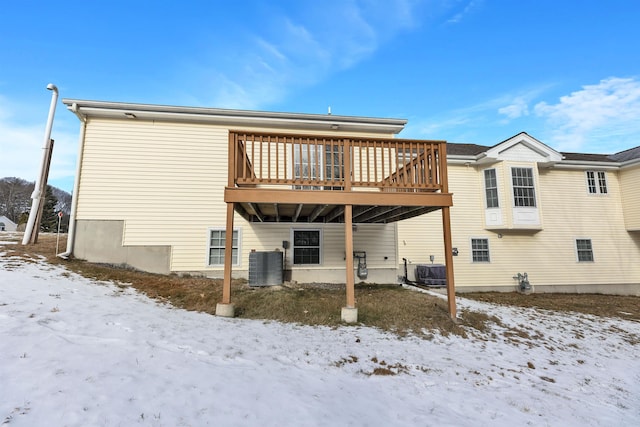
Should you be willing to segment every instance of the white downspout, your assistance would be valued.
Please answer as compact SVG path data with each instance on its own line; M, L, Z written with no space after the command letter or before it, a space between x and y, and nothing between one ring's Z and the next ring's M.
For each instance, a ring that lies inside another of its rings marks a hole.
M45 189L43 185L46 185L45 178L45 170L48 159L48 154L51 148L51 134L55 112L58 96L58 90L56 86L51 83L47 85L47 89L53 91L48 118L45 130L43 154L39 176L34 186L34 191L31 196L33 201L24 234L22 244L26 245L30 243L34 227L40 206L41 197Z
M73 103L70 109L78 117L81 122L79 141L79 149L77 159L76 171L72 196L71 208L67 244L65 253L58 254L59 258L67 259L72 255L74 247L76 224L76 219L75 221L81 169L83 156L87 118L78 111L77 103Z

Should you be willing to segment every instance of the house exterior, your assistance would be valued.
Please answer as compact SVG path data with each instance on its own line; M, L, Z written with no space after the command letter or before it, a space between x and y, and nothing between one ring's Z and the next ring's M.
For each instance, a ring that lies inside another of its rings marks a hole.
M226 279L222 305L229 305L231 277L250 278L255 253L268 253L281 261L286 281L347 283L347 308L354 308L353 282L396 283L403 277L407 259L407 279L414 280L416 265L444 264L450 313L455 316L454 279L457 291L488 290L511 291L521 288L525 274L535 292L594 292L640 295L640 147L612 155L561 153L523 132L491 147L396 138L407 121L394 119L195 108L66 99L62 100L81 121L79 157L67 254L89 261L127 265L153 273L199 274ZM358 267L366 259L365 275Z
M1 217L0 215L0 232L6 231L8 232L17 230L17 224L16 224L8 218L6 216L2 215Z
M62 99L81 121L78 169L74 192L67 254L94 262L123 264L154 273L198 274L224 278L223 300L217 312L228 312L231 277L250 277L253 253L280 253L286 279L301 282L338 282L347 284L347 313L355 309L354 280L378 283L395 283L398 279L399 253L397 243L398 221L427 213L440 219L442 247L450 247L449 209L453 199L447 188L446 142L442 141L407 140L394 138L403 128L406 120L326 115L276 113ZM449 310L455 317L453 262L447 262Z
M519 288L518 273L523 277L525 272L534 292L583 292L640 295L640 147L609 155L558 152L524 132L490 147L468 144L448 144L449 189L454 195L454 206L451 210L452 240L457 291L513 290ZM442 262L444 248L430 236L441 228L440 224L426 216L400 222L398 230L399 253L413 263L428 263L430 254L434 255L435 263Z

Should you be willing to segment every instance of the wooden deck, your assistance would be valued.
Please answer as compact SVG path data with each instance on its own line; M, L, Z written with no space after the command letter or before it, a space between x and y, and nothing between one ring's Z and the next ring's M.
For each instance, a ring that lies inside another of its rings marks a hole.
M229 182L225 192L225 201L234 203L236 211L250 222L344 222L345 205L354 205L352 221L359 223L384 223L398 221L427 213L452 204L452 198L447 189L446 172L446 143L442 141L350 138L333 136L266 134L231 131L229 137Z
M228 181L223 198L227 204L226 236L233 234L234 211L250 222L277 222L344 223L345 253L353 253L353 223L385 223L403 220L437 210L442 210L443 234L447 280L448 307L452 320L456 318L455 295L449 206L452 206L452 196L448 191L446 153L446 141L364 138L360 137L250 133L239 131L229 131ZM215 310L226 313L232 312L231 297L232 239L226 239L224 277L222 301ZM355 310L354 271L353 257L347 256L345 260L346 306L343 310Z

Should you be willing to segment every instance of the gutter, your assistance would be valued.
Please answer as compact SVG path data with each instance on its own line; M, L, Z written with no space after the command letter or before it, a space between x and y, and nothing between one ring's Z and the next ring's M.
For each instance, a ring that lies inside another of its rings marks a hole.
M553 168L560 169L575 169L584 170L588 169L609 170L619 170L621 166L621 163L615 162L591 161L569 160L563 160L555 164Z
M73 103L69 108L79 119L81 123L79 141L79 149L77 159L76 172L72 197L72 199L67 244L65 252L57 255L59 258L68 259L73 253L75 239L76 223L76 216L78 193L79 189L81 168L84 148L87 119L78 109L77 104Z

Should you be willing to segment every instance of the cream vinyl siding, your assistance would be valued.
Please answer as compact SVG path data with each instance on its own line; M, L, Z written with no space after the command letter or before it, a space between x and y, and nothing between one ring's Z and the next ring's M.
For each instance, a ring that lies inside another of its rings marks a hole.
M123 245L170 245L172 249L171 271L199 270L206 266L208 228L225 226L225 205L222 201L224 187L227 181L227 129L204 125L90 119L87 127L78 200L77 219L124 220ZM239 217L235 227L243 225Z
M290 241L291 245L287 252L287 266L292 267L292 253L291 230L320 229L322 234L321 264L316 266L304 266L304 268L336 268L345 266L344 225L340 224L279 223L253 223L243 230L243 256L248 259L248 253L253 249L259 251L282 250L282 240ZM370 224L357 224L357 231L353 232L354 242L354 251L367 251L367 262L370 268L376 268L395 267L396 251L395 244L396 229L395 224L380 225Z
M637 252L637 247L625 229L622 211L619 177L617 172L607 171L608 194L598 197L590 196L585 186L584 171L574 170L552 170L540 174L540 182L545 190L540 193L546 208L544 231L535 236L540 242L542 253L540 257L550 268L537 273L543 280L548 282L610 284L630 282L640 277L640 263L628 255ZM575 254L575 242L577 238L591 238L594 258L594 263L578 263Z
M448 165L449 189L453 194L453 205L450 209L452 230L452 246L458 248L459 255L453 257L456 279L464 264L469 264L471 259L470 244L470 236L481 238L493 234L484 230L484 194L483 173L470 166L458 165ZM444 264L444 257L442 219L442 212L438 210L427 214L398 222L398 240L399 262L404 258L410 261L408 274L412 277L415 264L430 264L429 255L435 255L434 264Z
M535 164L530 164L536 173L536 197L544 225L541 230L485 230L482 215L484 208L483 170L487 167L477 168L460 165L449 165L449 190L454 193L454 205L451 209L452 246L458 248L459 255L453 257L456 287L475 286L503 286L511 290L516 284L514 274L527 272L532 285L607 284L636 283L640 273L640 263L631 254L637 253L637 241L626 231L622 211L618 173L607 171L608 195L598 197L588 196L583 170L537 169ZM434 213L400 222L398 228L400 262L404 256L415 263L429 263L429 255L434 253L436 264L445 262L441 238L442 229L440 212ZM500 197L508 217L513 205L510 182L503 177L508 176L512 162L502 162L495 165L502 187ZM470 238L488 238L491 262L487 263L472 263L471 258ZM579 263L576 257L575 238L591 238L595 262ZM414 267L410 266L410 278Z
M623 169L620 173L620 182L622 198L622 208L624 215L626 229L629 231L640 231L640 165L637 165L631 168Z
M226 227L226 205L223 200L224 188L228 181L227 172L228 128L204 124L102 119L89 119L86 131L76 219L81 220L124 220L123 245L167 245L171 247L171 271L223 271L218 267L208 267L208 229ZM257 227L236 214L233 227L242 230L241 256L240 265L233 270L246 270L248 266L248 254L251 249L270 250L281 246L283 240L289 240L289 225L266 224ZM344 244L343 226L325 227L323 265L326 269L344 265ZM364 240L362 245L395 257L395 227L387 227L383 233L388 245L373 245ZM248 132L266 130L247 128Z

